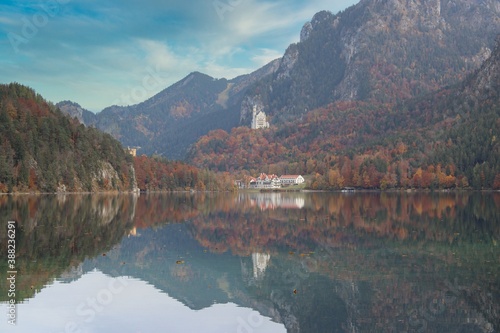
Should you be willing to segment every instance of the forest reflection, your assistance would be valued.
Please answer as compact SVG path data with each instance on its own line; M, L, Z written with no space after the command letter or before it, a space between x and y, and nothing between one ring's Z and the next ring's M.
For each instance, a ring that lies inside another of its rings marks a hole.
M127 195L54 195L34 196L21 195L17 196L0 196L0 221L7 221L12 220L17 222L16 241L16 268L19 272L18 277L16 299L20 301L30 297L43 288L50 279L61 276L67 269L77 266L86 258L98 256L107 251L120 242L124 235L133 228L137 196ZM6 229L2 228L0 232L0 245L2 249L7 249L7 236ZM4 255L0 261L0 279L7 271L7 263ZM0 301L4 301L8 293L1 290Z
M147 281L193 308L205 308L216 298L219 302L236 301L247 306L264 309L268 316L285 323L289 332L299 332L298 327L316 327L321 320L316 310L319 301L325 309L346 314L348 320L335 326L355 325L368 331L387 331L384 323L389 322L400 331L417 331L425 323L434 325L432 331L443 332L441 325L464 328L470 317L476 321L475 328L499 327L500 263L498 244L500 237L500 193L406 193L194 193L130 195L0 196L0 217L3 221L14 220L18 222L17 252L19 303L31 298L55 279L74 279L96 266L111 275L115 271ZM429 300L448 300L447 312L432 323L421 308L426 309ZM3 229L0 233L0 246L6 249L7 235ZM0 278L5 281L6 262L0 260ZM190 259L179 266L177 256L190 253ZM7 293L3 283L0 287L0 302L5 302ZM328 321L321 327L328 328L332 323ZM298 295L290 292L299 289Z
M448 244L477 241L490 243L499 240L500 232L500 193L483 194L479 193L361 193L353 194L335 193L242 193L222 195L218 194L176 195L167 198L163 195L142 196L138 199L137 212L134 224L138 229L169 222L183 222L190 221L194 235L202 245L219 252L229 250L239 254L247 255L258 250L267 250L281 246L296 248L308 247L303 243L310 241L331 246L353 246L372 243L375 239L409 241L434 241Z
M0 196L0 217L3 221L16 220L20 228L18 257L28 256L32 259L64 256L66 263L99 253L119 242L124 235L132 234L138 230L171 223L188 223L194 237L204 246L216 252L231 251L236 254L247 255L257 251L270 251L284 247L300 250L311 250L310 242L331 247L345 247L370 246L379 241L434 242L448 244L475 243L496 244L500 239L500 193L464 193L238 193L234 194L196 193L133 195L63 195L41 196ZM0 244L6 244L6 233L4 229L0 234Z

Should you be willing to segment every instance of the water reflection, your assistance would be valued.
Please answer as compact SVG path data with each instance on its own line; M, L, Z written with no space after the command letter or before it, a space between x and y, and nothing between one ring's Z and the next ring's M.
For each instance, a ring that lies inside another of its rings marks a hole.
M62 297L51 296L49 290L62 290L69 283L74 293L93 296L82 281L98 275L100 280L109 282L122 277L138 283L134 291L125 291L124 307L137 293L145 295L157 294L160 303L168 300L183 305L171 311L186 314L183 320L190 324L205 323L199 331L211 331L204 317L188 311L196 310L216 316L221 325L231 320L230 326L213 326L213 330L253 332L285 330L289 332L496 332L500 326L500 261L498 243L500 236L500 193L403 193L327 194L321 193L241 194L123 195L99 196L0 197L0 215L3 220L17 219L22 231L18 241L19 282L18 302L25 318L30 318L36 302L41 308L55 301L65 305ZM79 325L89 332L131 331L137 325L153 323L164 315L155 311L157 304L141 306L140 315L113 329L103 329L120 315L129 318L129 314L118 306L116 314L101 314L99 326ZM163 328L182 331L172 318ZM67 321L70 316L64 312L50 312ZM6 247L6 235L1 231L0 241L2 248ZM0 299L5 302L7 293L2 285ZM6 263L2 263L0 275L3 281Z
M125 232L133 227L134 223L137 198L133 196L105 195L55 195L53 196L0 196L0 220L4 223L9 220L14 220L18 222L16 241L16 269L20 272L18 276L16 298L17 302L21 302L25 299L31 297L55 277L70 274L85 258L94 257L103 253L110 249L121 240ZM6 254L0 260L0 276L3 282L7 269ZM0 232L0 245L2 249L7 249L7 236L6 229L2 228ZM3 284L0 293L0 300L5 301L8 295Z

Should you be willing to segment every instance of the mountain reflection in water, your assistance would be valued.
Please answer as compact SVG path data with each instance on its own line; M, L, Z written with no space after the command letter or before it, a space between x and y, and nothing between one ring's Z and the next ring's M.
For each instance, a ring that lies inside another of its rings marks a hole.
M155 328L171 332L197 331L206 332L498 332L500 328L500 260L498 242L500 238L500 193L363 193L348 194L305 193L231 194L70 195L64 196L0 196L0 215L3 221L18 220L16 297L19 315L17 328L9 327L6 319L0 322L0 331L11 332L64 332L68 329L85 332L149 332ZM6 284L0 284L0 301L6 304L8 291ZM1 258L0 279L6 280L7 262ZM0 245L6 249L7 237L4 229L0 234ZM97 300L98 311L87 303L89 298Z

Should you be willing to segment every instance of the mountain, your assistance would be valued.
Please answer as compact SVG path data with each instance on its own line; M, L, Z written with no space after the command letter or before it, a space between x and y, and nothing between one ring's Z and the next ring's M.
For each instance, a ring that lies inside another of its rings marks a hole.
M173 159L183 159L188 147L200 137L206 134L211 130L220 128L229 130L239 124L240 105L245 93L249 87L274 71L277 66L277 60L250 74L241 76L231 80L223 79L215 79L207 75L197 72L193 72L180 81L140 104L125 107L115 106L108 107L94 117L74 103L63 102L58 105L62 111L78 118L86 124L91 125L111 134L126 146L140 147L139 154L157 154Z
M301 117L275 126L270 129L255 131L245 127L233 129L230 133L220 130L211 132L208 136L203 137L190 149L189 160L196 165L213 169L232 171L266 172L275 174L292 173L316 174L310 185L314 188L341 188L345 186L368 188L443 188L466 187L500 189L500 86L500 36L496 48L480 68L460 83L417 97L403 100L398 103L383 103L375 101L339 101L311 111Z
M125 149L118 140L94 127L81 125L79 118L90 125L97 120L92 113L83 109L77 103L63 102L59 104L66 112L47 102L30 88L16 83L0 86L0 193L11 192L80 192L157 190L166 191L180 190L184 191L193 189L214 191L221 190L228 191L234 189L234 180L228 175L218 174L205 170L201 170L182 162L172 162L160 157L132 157L133 150Z
M469 77L455 93L451 95L448 103L439 109L445 114L445 109L449 115L445 119L448 123L443 135L437 138L442 142L446 142L447 146L441 146L436 150L435 159L441 159L448 158L449 162L456 164L460 169L464 170L465 174L476 188L491 188L500 189L500 143L498 139L500 135L500 34L497 38L496 47L491 56L481 67L478 71Z
M476 69L490 55L495 36L500 32L500 6L497 0L362 0L357 4L335 15L325 11L317 13L302 29L300 42L289 46L280 62L278 70L271 76L264 79L249 92L247 98L261 100L268 114L272 115L272 124L300 117L309 110L340 100L349 101L362 101L394 102L424 94L463 80L467 74ZM250 125L250 114L248 109L242 109L241 124Z
M136 188L135 173L132 163L132 158L122 147L120 143L109 135L92 128L86 127L69 118L53 105L48 103L31 89L16 83L0 86L0 192L32 191L49 192L116 190L132 190Z
M139 154L156 154L172 159L185 159L189 147L210 131L219 129L228 132L239 125L250 126L252 108L259 104L270 118L271 125L279 126L299 120L311 111L339 101L394 104L437 91L443 87L461 82L490 56L496 34L500 32L500 6L497 0L364 0L335 15L326 11L319 12L302 27L300 42L290 45L283 56L251 74L231 79L216 79L204 74L195 72L142 103L125 107L115 106L108 107L94 117L73 104L60 105L61 109L84 122L111 134L126 146L140 147Z
M69 101L63 101L56 104L56 108L57 107L64 113L68 115L72 118L77 118L79 122L87 126L91 125L95 125L97 119L96 115L92 112L83 108L77 103Z

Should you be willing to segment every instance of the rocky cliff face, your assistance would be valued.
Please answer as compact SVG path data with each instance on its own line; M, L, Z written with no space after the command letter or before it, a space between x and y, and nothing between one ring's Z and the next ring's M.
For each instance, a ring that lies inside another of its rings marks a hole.
M479 67L490 54L493 39L496 33L500 32L500 14L497 1L447 1L391 0L383 1L363 0L352 12L362 11L367 20L356 29L343 34L341 38L344 45L343 57L347 63L346 77L335 90L335 97L339 99L352 100L365 98L360 92L364 79L369 79L370 89L367 96L380 100L387 96L408 98L427 91L431 91L461 79L464 73ZM370 75L359 74L360 68L366 69ZM338 21L347 23L341 14ZM395 78L396 74L401 74L402 78ZM365 66L363 59L370 61ZM395 94L398 89L402 96Z
M63 112L67 114L72 118L77 118L79 122L83 124L88 126L96 124L97 119L96 115L90 111L83 108L78 104L70 101L63 101L56 104L57 107Z
M391 102L416 96L462 80L469 73L477 69L490 54L496 34L500 32L500 19L499 2L494 0L362 0L361 2L336 15L326 12L317 13L302 29L300 42L289 47L271 81L262 82L250 95L261 95L268 113L280 115L274 119L295 117L309 110L337 100L369 100L381 102Z
M500 98L500 35L497 36L496 42L496 46L489 59L485 61L479 70L471 78L465 88L465 93L470 96L479 101L490 100L495 100L498 102Z

